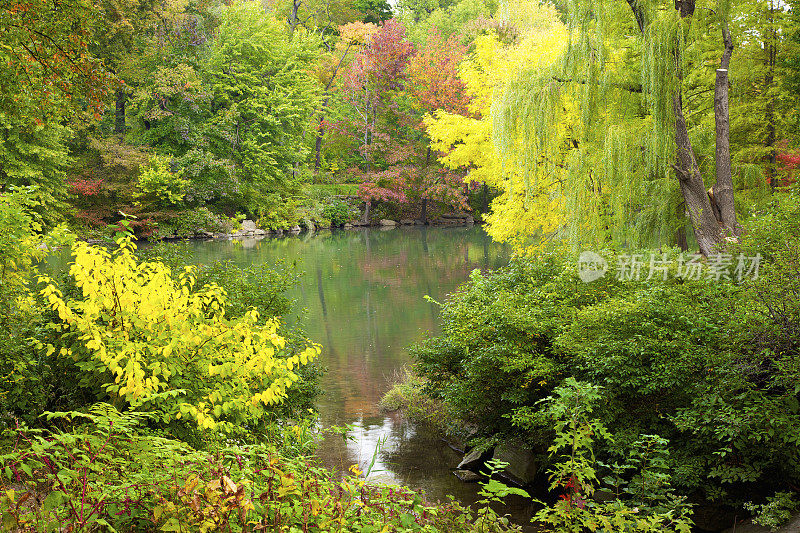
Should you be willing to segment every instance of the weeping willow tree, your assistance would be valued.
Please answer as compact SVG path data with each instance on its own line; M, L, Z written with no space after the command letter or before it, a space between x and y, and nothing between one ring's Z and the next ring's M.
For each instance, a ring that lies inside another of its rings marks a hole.
M701 253L708 255L738 233L729 147L727 70L734 47L726 22L731 6L712 0L701 5L701 0L564 0L559 7L569 31L560 59L546 64L533 64L518 73L495 96L492 110L494 139L505 167L515 170L506 176L507 188L522 187L527 198L535 204L536 195L561 196L565 212L564 229L572 245L622 244L632 246L675 243L687 247L685 228L690 228ZM714 154L702 154L700 164L689 131L698 114L714 112L716 147ZM712 188L706 186L703 174L716 174Z

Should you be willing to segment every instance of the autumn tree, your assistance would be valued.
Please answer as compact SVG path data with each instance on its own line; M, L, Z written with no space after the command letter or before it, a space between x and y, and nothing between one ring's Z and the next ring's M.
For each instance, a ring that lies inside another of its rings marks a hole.
M87 112L96 119L102 111L106 96L113 86L113 78L100 60L91 53L92 25L97 16L94 4L80 0L68 0L55 3L41 1L0 3L0 140L0 194L9 192L13 187L33 187L36 209L47 224L54 224L64 212L66 195L65 170L70 160L65 144L71 133L64 123L79 113Z
M28 2L7 1L0 3L0 98L0 107L6 115L40 123L53 119L70 110L80 109L85 105L96 114L102 110L104 100L113 80L101 61L89 52L92 25L97 15L94 5L83 0L70 0L54 3L35 0Z
M385 200L391 198L398 201L405 201L403 190L404 179L399 164L410 156L411 151L398 133L409 126L408 116L400 108L397 98L406 87L406 67L415 50L412 44L405 40L405 27L391 19L372 35L368 45L356 55L342 77L342 98L351 111L346 120L347 126L356 138L361 161L359 168L356 172L364 181L360 194L367 202L365 220L369 215L369 209L372 200Z
M562 191L569 212L572 240L642 244L654 236L657 242L674 242L683 225L684 211L702 254L709 254L723 246L726 238L738 235L729 147L728 110L728 71L735 46L728 22L734 17L728 4L712 2L702 4L689 0L674 4L657 1L620 3L575 0L565 4L569 33L560 59L543 68L536 65L514 76L496 105L497 141L505 160L514 160L534 183L558 175L563 182ZM716 147L708 147L716 163L703 169L696 150L697 115L713 108L715 132L704 132L716 139ZM702 100L687 92L692 87L706 95L715 90L714 100ZM702 176L716 173L710 192Z
M517 21L522 29L519 41L512 45L504 45L494 32L479 36L474 43L474 51L460 65L459 74L468 96L467 115L439 110L425 117L424 123L431 140L433 149L442 153L441 162L450 169L468 171L466 181L470 183L485 183L501 191L500 196L494 200L491 213L487 218L487 230L494 239L500 241L511 241L521 246L556 232L562 225L565 214L556 174L553 180L532 181L514 161L504 162L496 145L498 135L492 113L494 98L517 73L535 65L541 67L555 61L563 48L566 30L553 8L537 7Z
M424 147L424 162L409 179L409 186L413 194L421 199L421 219L424 223L427 219L427 206L429 200L438 200L450 205L462 208L467 208L466 198L463 192L463 171L443 168L432 160L430 143L421 118L437 111L459 115L467 115L469 99L465 84L459 76L459 67L465 56L467 49L456 36L445 38L438 30L434 29L429 33L425 42L409 62L407 69L407 75L412 82L407 86L414 112L420 119L419 138ZM433 162L436 168L429 168Z
M378 29L376 25L358 22L342 25L339 29L339 40L330 53L324 54L318 68L318 80L324 87L321 105L316 118L316 125L314 170L319 171L321 166L322 146L326 129L326 118L328 114L331 99L336 88L335 83L347 60L350 56L359 51L371 41L371 37Z

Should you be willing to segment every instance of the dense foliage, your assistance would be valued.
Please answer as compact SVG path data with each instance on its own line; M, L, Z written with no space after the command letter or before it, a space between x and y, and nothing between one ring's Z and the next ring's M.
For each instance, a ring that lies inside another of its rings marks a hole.
M220 448L214 452L198 451L179 441L157 437L141 432L141 426L148 418L140 413L121 414L108 404L98 404L86 412L48 413L48 417L60 429L48 431L19 427L12 434L14 446L10 453L0 455L0 462L16 482L0 496L3 530L37 531L69 528L86 530L207 532L212 531L384 531L505 531L495 514L473 527L471 514L455 503L430 507L419 495L403 487L368 485L355 467L343 480L318 466L307 454L313 435L307 422L286 428L286 440L278 446L261 444ZM50 488L46 494L26 488L24 484Z
M3 298L0 308L0 424L0 513L2 530L223 531L299 530L314 531L509 531L508 522L486 506L478 517L454 502L432 505L407 487L370 485L356 466L346 478L321 467L311 455L318 432L309 400L313 398L315 370L307 370L320 348L303 337L300 330L287 330L278 316L291 311L292 303L283 292L297 280L296 267L239 269L228 262L186 267L186 255L174 248L158 247L139 257L129 232L123 230L110 248L74 243L69 273L54 280L41 275L36 266L58 234L42 235L30 190L0 196L0 288Z
M546 421L544 400L568 380L575 379L602 387L593 415L616 437L596 454L609 465L645 435L658 435L669 442L667 463L676 489L699 502L738 506L755 498L792 491L800 477L800 408L798 382L797 282L800 216L798 196L788 193L777 197L772 213L750 228L739 253L765 254L758 275L726 280L716 276L710 262L697 275L680 271L678 251L667 252L661 260L674 253L671 268L650 277L645 263L641 277L630 279L612 272L589 284L580 279L576 264L552 255L530 260L518 258L508 268L486 275L475 270L469 282L442 304L442 333L414 349L429 394L445 403L443 412L461 425L471 426L485 447L505 438L525 436L529 446L543 455L552 438L552 425ZM609 265L620 264L621 254L607 257Z

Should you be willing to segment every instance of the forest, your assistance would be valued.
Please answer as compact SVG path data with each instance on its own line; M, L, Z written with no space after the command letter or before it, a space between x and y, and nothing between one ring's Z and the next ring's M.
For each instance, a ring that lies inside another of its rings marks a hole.
M734 532L800 532L800 3L790 0L0 0L0 531L339 531ZM477 482L471 500L429 497L417 485L376 482L374 468L389 451L385 436L365 460L338 469L320 460L319 449L332 440L354 441L354 419L340 416L343 425L322 423L325 397L353 406L376 394L361 414L375 410L432 433L459 453L458 478ZM361 326L369 340L359 354L337 353L333 345ZM325 388L325 375L342 370L356 395ZM515 498L526 501L526 519L507 514L503 503ZM317 255L304 264L289 255L303 246ZM346 287L330 291L330 278L347 273ZM368 367L357 360L387 359L386 367ZM380 317L373 298L389 306Z

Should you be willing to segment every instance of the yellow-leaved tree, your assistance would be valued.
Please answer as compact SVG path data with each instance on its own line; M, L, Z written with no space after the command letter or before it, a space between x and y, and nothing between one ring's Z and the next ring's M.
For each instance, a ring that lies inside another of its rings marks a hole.
M537 248L563 226L564 207L560 176L557 171L547 180L532 180L529 174L508 156L509 146L498 146L502 139L495 130L493 103L520 70L533 67L546 67L556 62L566 45L567 32L552 6L537 4L535 9L522 5L503 10L499 15L522 30L517 40L509 44L502 43L494 33L476 38L474 54L461 65L461 76L471 97L470 117L439 111L425 118L425 123L433 148L445 154L440 160L449 167L470 169L467 181L485 183L500 190L502 194L492 203L492 212L486 218L488 232L495 240L512 242L520 248ZM568 102L563 102L563 108L553 111L564 115L561 127L542 134L568 136L567 125L571 110ZM534 100L524 105L538 105Z
M260 321L257 311L251 309L238 319L225 316L226 293L214 283L197 288L192 267L188 267L176 279L166 265L157 261L138 261L134 254L135 245L127 234L117 240L118 247L112 251L82 243L73 245L74 262L69 272L80 292L79 298L68 301L50 279L40 278L45 285L40 293L59 317L51 326L61 334L62 346L47 346L50 353L60 348L62 355L71 356L83 373L81 381L84 386L99 386L119 405L154 412L165 424L181 419L193 420L199 429L230 431L257 424L271 405L277 405L287 397L287 389L300 378L294 371L300 365L305 365L319 354L321 347L311 344L299 351L288 350L277 320Z

